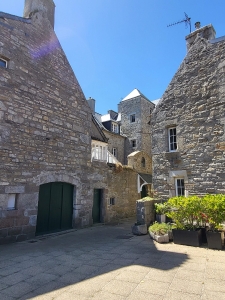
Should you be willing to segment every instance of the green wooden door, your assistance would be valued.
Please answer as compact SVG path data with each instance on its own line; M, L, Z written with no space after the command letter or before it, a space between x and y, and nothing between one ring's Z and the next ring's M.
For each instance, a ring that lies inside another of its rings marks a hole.
M53 183L44 184L40 186L38 207L38 211L36 231L36 235L60 231L72 228L73 201L73 186L69 184L60 182L55 182Z
M100 223L100 219L101 203L101 189L94 189L94 195L93 204L92 213L93 223Z
M63 193L62 198L63 196L62 208L61 227L62 230L65 230L72 227L72 223L73 207L73 186L69 184L64 184L63 189ZM72 198L72 202L71 200Z

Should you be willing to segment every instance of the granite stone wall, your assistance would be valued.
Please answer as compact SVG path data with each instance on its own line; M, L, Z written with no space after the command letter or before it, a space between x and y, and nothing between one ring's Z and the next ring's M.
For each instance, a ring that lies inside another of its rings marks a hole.
M155 105L148 100L141 96L133 98L120 102L118 106L118 110L121 115L121 133L126 136L128 140L125 145L125 158L134 151L144 151L150 155L151 153L151 139L150 132L151 134L150 119L150 115ZM135 122L130 122L130 115L135 114ZM132 149L131 142L132 140L136 140L136 147Z
M152 143L153 165L153 179L154 189L157 190L162 200L175 195L175 181L176 177L183 177L185 182L186 195L191 194L220 193L225 193L225 175L224 171L225 165L225 40L223 39L211 42L197 34L194 41L192 36L192 44L184 60L172 80L152 115ZM176 152L169 152L168 143L168 128L176 125L178 148Z
M112 166L111 170L109 170L108 175L108 188L106 201L107 205L107 216L106 218L108 222L113 222L123 218L134 217L136 212L136 200L140 198L140 193L137 192L137 172L129 167L124 166L118 169L116 166ZM116 199L114 205L110 205L110 198Z
M125 164L125 142L126 138L125 137L115 133L105 130L103 130L103 131L105 135L108 139L108 150L111 154L114 147L117 151L117 155L116 157L118 161L122 164Z
M91 223L90 210L93 200L90 190L88 175L90 171L91 149L91 111L50 23L42 12L34 12L31 19L25 19L2 13L0 28L0 56L8 61L8 68L1 68L0 83L1 88L0 101L0 155L1 159L0 168L0 242L17 241L29 238L35 234L39 186L44 183L59 181L70 183L76 187L76 197L75 210L79 225L83 226ZM16 206L14 211L8 211L8 202L11 194L16 194ZM80 205L80 209L76 210L77 205Z

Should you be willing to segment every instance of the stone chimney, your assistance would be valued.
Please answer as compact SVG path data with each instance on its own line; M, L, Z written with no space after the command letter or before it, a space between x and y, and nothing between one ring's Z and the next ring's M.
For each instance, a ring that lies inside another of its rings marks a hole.
M94 113L95 115L95 99L94 99L91 97L90 96L88 100L87 98L87 101L91 109L93 115Z
M206 26L202 27L201 26L200 22L196 22L195 25L195 31L194 31L187 36L186 36L185 40L186 39L187 50L191 49L190 48L194 43L197 37L199 36L209 41L210 40L215 39L216 33L214 27L210 24Z
M25 0L24 10L23 17L25 18L29 18L31 17L33 13L41 11L45 13L53 28L54 28L55 9L55 5L53 0Z

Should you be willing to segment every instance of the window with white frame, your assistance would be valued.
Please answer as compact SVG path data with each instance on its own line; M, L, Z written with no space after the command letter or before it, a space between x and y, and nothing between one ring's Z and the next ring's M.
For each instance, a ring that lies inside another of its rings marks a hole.
M176 151L178 147L177 146L177 134L176 127L170 127L172 128L168 128L168 132L169 146L169 152L173 152Z
M107 160L107 156L108 144L102 142L92 141L92 160L108 161Z
M136 140L134 138L132 141L131 139L131 144L132 148L136 148Z
M112 148L112 153L114 157L117 157L117 148Z
M7 61L5 59L1 58L0 59L0 67L7 68Z
M176 195L177 196L185 196L185 191L184 178L175 178Z
M112 132L117 133L118 133L118 124L112 123L112 127L110 128L112 128Z
M135 116L135 114L131 114L130 117L130 123L134 123L136 119Z

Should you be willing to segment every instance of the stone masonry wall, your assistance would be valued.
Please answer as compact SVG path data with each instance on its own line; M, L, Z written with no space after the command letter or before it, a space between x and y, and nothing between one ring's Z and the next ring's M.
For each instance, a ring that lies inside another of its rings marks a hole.
M106 202L107 200L107 221L113 222L123 218L130 217L134 217L136 210L136 200L140 198L140 193L137 192L137 173L132 169L126 166L121 167L118 171L115 166L110 170L108 172L108 188L107 197ZM110 205L110 198L115 198L115 205Z
M121 114L121 131L128 139L130 143L126 143L125 148L125 158L131 153L138 150L142 150L149 154L151 153L151 136L150 138L151 129L149 124L150 118L150 114L154 107L154 104L144 98L140 96L135 98L126 100L120 102L118 107ZM133 123L130 122L130 115L135 114L135 122ZM131 148L131 140L136 140L136 148Z
M125 164L125 156L124 152L125 144L125 140L126 138L118 134L116 134L112 132L104 130L104 133L105 135L108 139L108 150L111 154L112 153L112 149L115 148L117 149L117 159L120 163Z
M70 183L76 186L77 205L81 205L81 211L80 226L89 224L90 220L88 212L93 199L89 192L88 171L91 155L91 140L90 136L91 118L91 112L80 87L52 28L48 20L42 17L42 13L34 13L31 20L16 18L6 14L5 19L1 18L0 31L0 57L8 60L8 68L1 68L0 83L1 88L0 101L0 155L1 159L0 168L0 239L9 240L19 240L28 238L34 235L36 223L39 185L45 183L55 181L61 181ZM17 195L15 211L7 211L8 196L13 192Z
M172 171L177 171L182 170L183 174L186 174L185 183L187 194L225 193L225 110L225 40L213 44L198 36L195 41L167 89L152 116L152 142L153 164L153 178L154 188L158 191L161 198L167 199L175 194L175 190L173 178L168 178ZM171 126L177 126L177 131L178 151L172 153L168 152L168 128Z

